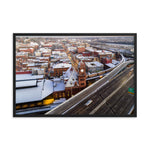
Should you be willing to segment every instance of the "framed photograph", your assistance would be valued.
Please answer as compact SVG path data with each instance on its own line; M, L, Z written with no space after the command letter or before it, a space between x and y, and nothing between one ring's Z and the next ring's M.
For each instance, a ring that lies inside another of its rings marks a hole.
M14 33L13 36L13 116L16 117L137 117L136 82L136 61L137 57L136 53L137 49L137 33Z

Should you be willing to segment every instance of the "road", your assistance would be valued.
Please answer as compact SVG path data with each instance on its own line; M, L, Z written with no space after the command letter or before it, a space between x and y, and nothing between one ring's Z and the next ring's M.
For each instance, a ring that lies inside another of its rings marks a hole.
M65 115L70 115L68 116L74 115L72 116L81 115L96 115L101 116L106 115L120 116L129 115L133 112L134 108L134 95L128 93L128 87L134 87L134 77L133 70L131 71L132 68L128 68L122 72L113 79L102 88L83 101L75 107L63 113ZM86 105L88 101L89 103L90 101L89 105Z

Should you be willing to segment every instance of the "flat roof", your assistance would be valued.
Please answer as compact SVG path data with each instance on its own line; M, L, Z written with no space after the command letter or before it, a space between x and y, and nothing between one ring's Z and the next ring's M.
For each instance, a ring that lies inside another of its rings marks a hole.
M23 80L25 81L20 81L16 82L16 88L30 87L36 86L36 82L38 81L34 80Z
M21 80L35 79L40 79L44 77L44 75L39 75L25 74L16 74L16 81Z
M119 61L112 59L112 64L116 65L117 63L118 65Z
M112 52L105 50L97 50L95 51L101 55L110 54L112 54Z
M102 67L103 65L103 64L97 61L93 61L95 62L85 62L86 66L89 67Z
M54 92L60 91L64 91L65 89L65 85L63 81L64 80L59 80L59 82L56 81L54 84L55 84L54 88Z
M16 56L28 55L28 52L16 52Z
M38 82L36 87L26 88L20 89L16 89L16 104L20 103L24 103L36 101L39 101L43 99L52 93L53 93L53 85L51 80L45 80L45 83L44 80L40 81L42 82Z
M114 68L115 66L115 65L111 63L109 63L105 65L109 66L107 67Z
M16 104L22 103L26 103L36 101L40 101L44 99L46 97L54 92L63 91L65 90L65 85L63 81L59 78L58 78L54 80L56 82L54 82L51 80L45 80L44 82L44 79L39 81L38 83L37 81L37 86L33 87L34 83L35 82L21 81L17 82L21 84L21 86L25 85L24 86L28 83L24 83L26 82L31 83L29 84L33 86L32 87L24 88L20 88L16 89ZM36 84L36 80L33 80L31 81L35 81Z
M58 63L60 64L56 64L56 65L52 67L55 68L67 68L71 67L71 64L65 63Z
M35 57L38 59L49 59L49 57Z

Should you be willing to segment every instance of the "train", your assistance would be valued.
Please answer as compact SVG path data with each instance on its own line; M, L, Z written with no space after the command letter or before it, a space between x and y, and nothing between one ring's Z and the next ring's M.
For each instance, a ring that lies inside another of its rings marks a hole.
M28 108L39 107L49 105L53 103L54 102L54 98L46 98L46 99L39 101L37 101L25 103L16 104L16 110Z
M115 68L122 62L123 62L123 55L121 53L122 59L119 64L114 67L110 68L107 69L99 72L88 75L86 75L86 78L92 78L90 77L100 76L101 79L103 76L103 74L107 73L111 71Z
M115 67L104 70L99 72L87 75L86 74L86 78L92 78L90 77L100 76L101 79L102 77L102 75L109 72L113 70L116 66Z

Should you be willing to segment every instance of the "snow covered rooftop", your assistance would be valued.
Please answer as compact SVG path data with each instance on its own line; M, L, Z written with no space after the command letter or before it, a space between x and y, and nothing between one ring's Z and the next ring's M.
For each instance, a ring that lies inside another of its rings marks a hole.
M95 58L92 56L84 56L81 54L79 54L75 56L77 57L77 58L81 60L89 60Z
M77 77L77 73L74 68L70 67L63 76L64 76L64 80L68 79L67 80L65 87L74 87L76 82L78 86Z
M91 47L87 47L86 50L92 52L94 52L94 49Z
M71 64L65 63L58 63L60 64L56 64L56 65L52 67L55 68L67 68L71 67Z
M53 93L53 86L52 81L48 80L45 80L45 83L44 80L40 81L42 82L38 82L36 87L26 88L20 89L16 89L16 104L19 103L23 103L35 101L39 101L43 99L52 93Z
M28 52L18 52L17 51L16 56L28 56Z
M96 52L100 55L112 54L112 52L104 50L96 50Z
M30 45L33 46L38 46L39 44L35 42L31 42Z
M75 47L68 47L68 49L69 51L78 49Z
M35 57L38 59L49 59L49 57Z
M103 64L97 61L93 61L95 62L85 62L86 66L90 68L99 67L103 67Z
M63 79L62 81L59 77L59 80L56 81L55 79L54 86L54 92L59 91L64 91L65 89L65 85L63 81Z
M105 65L111 68L114 68L115 66L115 65L111 63L107 63L109 64L107 64Z
M40 48L39 51L44 52L51 52L51 49L49 48Z
M71 68L73 67L69 67L69 68L63 75L64 79L69 79L69 78L71 74Z
M36 86L36 82L38 81L34 80L23 80L25 81L20 81L16 82L16 88L30 87Z
M16 104L19 103L23 103L35 101L39 101L43 99L54 92L60 91L64 91L65 89L65 85L63 81L59 78L55 78L54 81L50 80L44 80L44 79L39 81L38 83L37 81L37 86L35 86L36 84L36 80L22 81L16 82L16 86L19 87L31 86L33 87L23 88L16 89Z
M35 66L35 63L27 63L29 64L26 66L31 67Z
M119 61L112 59L112 64L116 65L117 63L118 65Z
M21 80L34 79L40 79L44 77L44 75L39 75L25 74L16 74L16 81Z
M78 48L84 48L84 46L78 46Z

